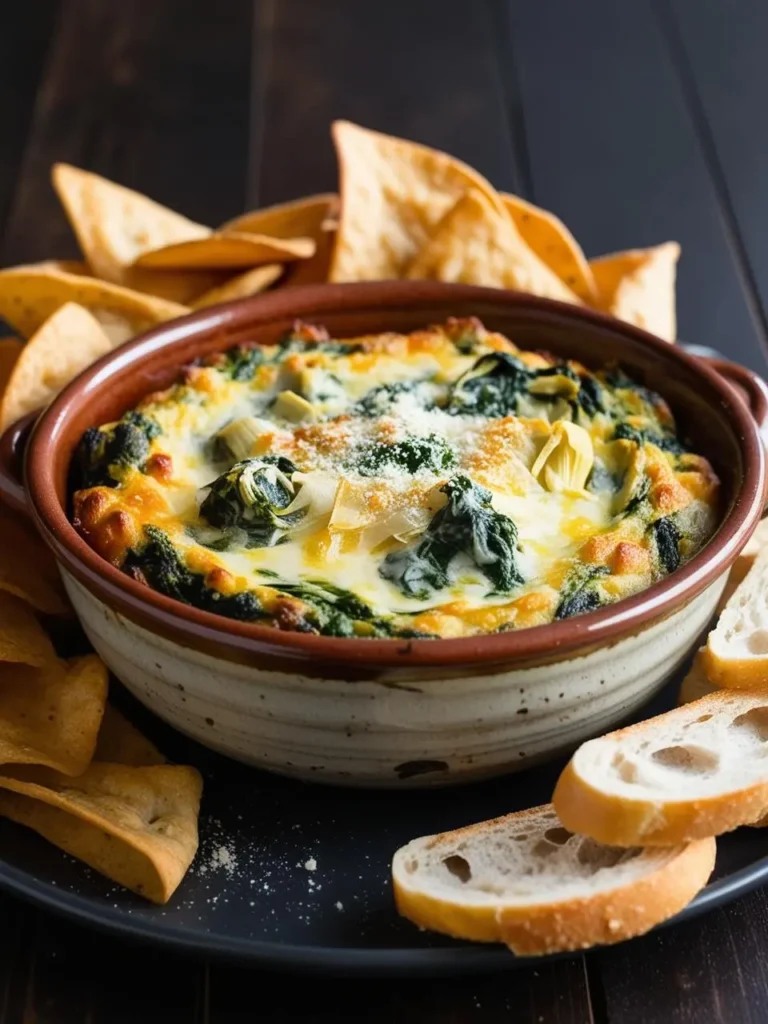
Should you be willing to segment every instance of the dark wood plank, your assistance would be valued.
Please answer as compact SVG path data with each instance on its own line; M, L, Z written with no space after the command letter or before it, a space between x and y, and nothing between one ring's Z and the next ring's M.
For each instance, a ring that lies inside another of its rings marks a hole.
M650 1021L679 1024L765 1024L768 1001L768 966L765 955L765 938L768 933L768 896L762 890L702 919L598 954L609 1021L624 1024L646 1024Z
M0 151L0 225L4 224L11 204L31 120L39 81L44 67L59 6L57 0L32 0L22 5L5 4L0 7L0 95L2 99L2 147Z
M2 894L0 898L0 977L0 1024L15 1024L24 1020L25 1008L28 1004L28 996L34 984L34 959L33 942L36 928L37 912L30 906Z
M534 200L560 214L590 255L677 239L683 245L678 284L679 335L684 340L719 348L731 357L761 369L765 365L759 323L750 313L744 279L722 219L722 209L668 47L649 4L617 4L610 0L584 0L577 4L546 0L528 4L499 0L506 9L515 81L523 107Z
M765 98L768 93L768 65L765 59L765 46L768 35L768 7L760 3L734 4L728 0L710 0L704 4L691 0L656 0L655 6L681 79L688 91L689 105L699 121L699 134L707 151L711 174L718 189L727 227L732 235L736 257L744 262L752 300L765 329L768 313L768 235L763 227L768 221L768 125L765 118Z
M4 263L23 262L73 254L75 246L49 183L50 166L59 159L102 173L141 190L193 218L215 224L244 208L248 136L251 0L230 0L225 4L211 4L203 0L166 0L162 3L105 4L97 0L68 0L52 46L50 60L38 101L3 249Z
M425 1024L433 1021L442 1024L462 1024L469 1020L492 1024L513 1021L517 1024L592 1024L592 1016L581 959L543 965L534 970L512 970L502 975L472 977L461 979L431 979L387 981L367 979L334 979L308 978L300 983L284 976L212 967L210 989L210 1024L244 1024L257 1019L264 1024L284 1024L297 1021L311 1023L366 1020L366 1024Z
M312 0L263 0L257 25L255 94L263 100L255 108L252 136L261 140L251 171L251 199L266 203L337 187L337 173L329 131L333 118L347 118L368 127L437 146L469 162L501 188L514 188L518 174L505 118L501 85L494 62L493 26L484 6L471 0L453 0L436 8L434 0L408 0L406 18L402 6L387 0L368 0L364 3L330 0L320 4ZM263 35L270 35L271 46L263 46Z
M20 904L13 910L18 924L7 935L3 926L3 956L8 951L8 985L0 974L0 1024L138 1024L207 1024L206 987L207 968L202 964L151 948L127 943L78 927L65 920ZM0 921L4 926L7 919L3 911Z

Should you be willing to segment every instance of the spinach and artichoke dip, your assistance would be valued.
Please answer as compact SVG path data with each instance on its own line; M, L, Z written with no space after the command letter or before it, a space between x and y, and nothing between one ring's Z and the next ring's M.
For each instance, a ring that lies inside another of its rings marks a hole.
M74 524L97 552L134 579L190 605L236 619L265 623L283 629L347 637L452 637L519 629L581 614L636 593L675 570L696 552L716 528L719 483L709 462L682 444L666 402L613 367L593 371L542 352L523 351L472 317L413 332L334 340L320 327L299 323L279 345L243 345L186 367L173 387L148 397L118 421L85 432L75 460Z

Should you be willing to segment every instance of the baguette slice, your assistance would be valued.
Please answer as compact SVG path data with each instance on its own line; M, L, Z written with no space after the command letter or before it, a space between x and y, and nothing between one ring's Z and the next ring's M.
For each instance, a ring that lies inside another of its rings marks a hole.
M716 610L716 614L720 614L737 588L753 565L759 553L768 546L768 518L760 521L754 533L740 553L731 568L726 585L719 600Z
M705 647L700 647L696 653L690 669L682 681L678 695L677 704L682 705L692 702L717 691L719 687L710 681L706 673L706 651Z
M603 846L565 830L550 804L442 834L416 839L396 852L391 866L398 912L419 926L462 939L505 943L516 955L525 956L586 948L599 944L611 944L643 933L680 911L707 882L715 862L715 841L711 838L684 845L652 849L620 849Z
M682 843L727 832L739 826L755 823L768 812L768 694L722 690L674 710L583 744L575 753L557 783L552 801L565 827L603 842L620 846L653 846Z
M768 548L764 548L757 556L754 563L728 601L714 630L710 632L707 641L705 665L707 675L718 686L737 689L754 689L768 686Z

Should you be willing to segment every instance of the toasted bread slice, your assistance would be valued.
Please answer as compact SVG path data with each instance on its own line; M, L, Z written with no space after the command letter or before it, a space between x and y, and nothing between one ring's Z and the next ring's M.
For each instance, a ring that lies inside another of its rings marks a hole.
M716 610L716 614L720 614L754 563L760 551L768 546L768 519L763 519L758 525L752 536L740 553L731 568L726 585L720 598Z
M768 810L768 694L722 690L674 710L583 744L576 752L558 780L552 801L565 827L601 842L621 846L677 844L723 833L742 825L756 823Z
M683 845L652 849L620 849L604 846L564 830L551 804L442 834L415 839L395 853L391 869L398 912L419 926L462 939L505 943L516 955L529 956L614 943L643 933L681 910L706 883L715 863L715 840L707 839Z
M701 646L696 653L690 669L682 681L678 695L677 703L679 706L699 699L719 689L717 685L710 681L706 673L705 648Z
M728 601L715 628L708 636L705 659L706 674L717 686L738 689L757 689L768 686L768 548L763 548L757 556L753 564Z

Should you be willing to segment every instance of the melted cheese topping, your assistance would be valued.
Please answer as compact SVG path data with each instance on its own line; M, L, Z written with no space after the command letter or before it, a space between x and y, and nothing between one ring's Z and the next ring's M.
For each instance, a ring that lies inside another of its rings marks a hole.
M147 525L163 531L190 572L204 574L207 587L220 594L257 593L267 618L287 627L327 630L312 612L312 599L292 596L292 618L285 622L275 612L283 585L323 584L349 592L368 606L374 619L433 635L461 635L537 624L551 619L576 601L574 614L641 589L698 548L714 527L718 481L705 459L677 450L672 419L662 400L622 379L597 378L575 363L559 371L552 359L518 351L510 341L471 322L471 345L457 338L457 328L450 324L408 335L386 334L333 345L310 335L285 346L260 349L249 368L247 349L185 369L177 386L147 398L137 410L154 427L148 457L139 465L111 465L109 483L80 489L75 496L75 522L92 545L117 565L139 562ZM497 548L481 551L466 538L446 560L444 585L410 589L382 568L383 561L424 542L447 512L447 485L460 476L490 494L489 514L511 520L517 539L512 555L515 585L494 586L489 564L498 562ZM238 462L265 458L291 460L288 478L271 467L266 476L273 482L287 479L288 492L276 511L304 505L291 526L255 543L247 532L233 535L207 520L201 506L212 486ZM514 358L497 372L530 374L513 397L514 410L487 405L482 383L475 389L470 380L500 354ZM419 443L417 466L388 458L387 453ZM597 402L578 399L590 379L601 397ZM164 584L140 569L138 576L163 589ZM673 514L678 518L662 529L655 521ZM107 424L102 438L114 436L115 424ZM582 566L592 567L592 576L578 575Z

